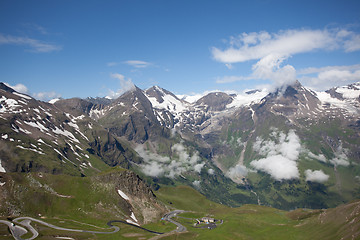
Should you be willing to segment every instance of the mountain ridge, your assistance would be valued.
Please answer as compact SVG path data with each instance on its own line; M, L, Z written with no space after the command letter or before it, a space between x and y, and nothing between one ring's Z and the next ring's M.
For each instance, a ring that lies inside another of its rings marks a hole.
M360 162L359 152L358 101L359 82L347 87L335 88L328 92L315 92L302 86L300 82L271 93L252 91L241 95L213 92L191 103L182 100L170 92L157 86L142 90L137 87L110 101L98 99L62 99L51 104L38 101L26 95L2 89L0 102L1 140L1 167L6 171L42 171L87 176L118 165L132 170L139 174L156 189L162 184L184 184L193 186L213 200L235 206L245 203L260 203L287 209L298 207L331 207L357 196L356 189L360 187L356 180L360 173L356 164ZM286 164L288 173L275 171L274 166L281 158ZM295 147L293 156L283 150L283 146ZM316 193L315 200L306 205L311 193ZM291 187L298 195L295 199L289 194ZM269 198L269 193L277 195L279 202ZM356 183L351 187L347 173ZM340 92L343 97L331 97ZM326 194L332 195L326 200ZM270 188L263 183L268 182Z

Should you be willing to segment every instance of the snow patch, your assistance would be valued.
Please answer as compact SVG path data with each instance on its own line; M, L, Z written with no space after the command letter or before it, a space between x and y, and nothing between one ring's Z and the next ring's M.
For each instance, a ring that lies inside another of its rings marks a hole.
M105 112L104 109L100 110L96 109L91 109L89 115L91 118L95 118L94 117L98 118L104 115Z
M316 92L318 98L322 103L323 105L328 104L333 108L339 108L344 109L351 113L357 113L358 111L359 110L348 101L335 98L331 97L332 96L328 93L324 92Z
M13 94L26 99L31 100L32 98L28 96L17 92L13 92Z
M50 99L52 100L48 101L48 103L53 104L54 104L61 99L57 98L54 98L56 99Z
M18 129L26 134L29 134L27 135L33 134L31 132L25 129L18 127Z
M268 92L264 90L265 91L258 91L254 93L250 94L242 93L244 94L237 94L236 96L231 103L226 106L229 110L229 108L237 107L248 106L253 103L257 103L261 101L267 94L268 96Z
M5 168L1 165L1 158L0 160L0 172L5 173L6 173L6 172Z
M17 145L16 147L21 149L26 150L32 151L42 155L44 155L46 154L36 149L30 148L26 148L20 145Z
M120 190L117 190L119 195L124 199L126 200L130 200L130 199L125 193Z
M147 95L146 95L149 100L154 108L161 109L169 110L171 113L176 114L188 109L188 104L185 103L173 96L169 94L166 94L163 90L158 87L156 87L157 91L159 91L162 95L163 102L159 103L155 97L150 97Z
M45 127L45 126L38 122L34 122L24 121L24 123L32 127L37 128L42 132L47 132L48 130L49 129Z
M75 137L72 133L66 130L62 130L56 126L55 125L55 130L51 130L56 134L59 134L67 137L72 141L78 143L80 143L80 141L76 138Z
M136 222L138 222L138 220L136 218L135 214L132 212L130 217Z
M337 92L341 94L342 94L343 97L349 99L355 99L359 97L360 95L360 89L354 89L347 87L349 86L343 86L345 87L340 87L335 90Z
M134 225L141 226L139 224L130 219L127 219L126 222L127 222Z
M13 112L17 109L15 108L21 107L18 102L14 99L8 99L4 96L3 95L0 99L0 113L4 113L10 111L8 112Z

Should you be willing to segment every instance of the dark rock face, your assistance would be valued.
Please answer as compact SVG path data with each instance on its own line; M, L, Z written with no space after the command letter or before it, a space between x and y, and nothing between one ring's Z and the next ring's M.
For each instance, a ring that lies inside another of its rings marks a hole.
M103 182L110 182L114 184L117 190L118 189L119 189L127 194L143 199L146 199L150 201L156 201L155 198L156 198L153 192L140 177L136 174L134 172L125 170L120 172L111 173L104 175L97 176L96 178L102 181Z
M167 210L163 204L158 201L156 197L152 191L140 177L133 172L125 170L127 171L115 172L101 175L94 177L94 181L113 184L114 188L114 192L119 190L125 194L129 198L126 202L122 201L122 204L127 206L125 207L129 210L128 214L130 215L134 211L136 216L140 216L142 217L137 219L142 223L146 223L150 222L155 219L159 219Z
M221 111L225 109L227 107L225 106L229 104L233 101L233 97L225 93L221 92L214 92L216 93L211 93L199 99L196 103L196 105L203 105L208 106L207 110L216 111Z
M13 89L4 84L5 83L0 82L0 89L8 92L12 93L15 91Z
M63 99L56 102L55 103L54 105L62 109L70 112L77 111L88 114L93 106L93 104L89 102L79 98L73 98L71 99Z
M99 138L94 138L94 141L89 143L90 147L86 150L91 154L95 154L102 158L104 162L110 166L121 166L125 168L130 168L131 162L139 163L140 161L135 152L126 145L122 143L109 133L107 133L105 137Z
M112 99L104 98L97 97L95 98L89 97L85 99L87 101L95 105L101 105L106 106L112 103L113 100Z

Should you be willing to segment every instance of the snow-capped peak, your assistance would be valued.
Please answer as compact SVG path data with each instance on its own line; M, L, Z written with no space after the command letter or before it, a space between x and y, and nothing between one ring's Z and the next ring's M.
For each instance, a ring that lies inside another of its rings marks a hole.
M189 105L185 102L179 99L174 95L166 90L163 89L157 86L154 86L154 87L147 89L145 92L146 97L148 98L154 108L167 110L175 114L179 113L187 109Z
M342 94L342 97L346 99L354 99L359 98L360 94L360 82L358 82L350 85L338 87L334 89L336 93Z

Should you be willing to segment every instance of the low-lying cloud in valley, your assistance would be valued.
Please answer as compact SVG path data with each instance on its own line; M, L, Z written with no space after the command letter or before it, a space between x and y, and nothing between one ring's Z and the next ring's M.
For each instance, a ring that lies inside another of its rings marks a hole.
M271 175L275 179L280 181L299 178L300 175L298 170L297 163L298 158L301 151L301 146L299 137L296 134L294 130L290 130L287 135L286 133L280 131L274 130L271 134L271 140L265 140L259 137L257 139L253 147L255 151L264 157L258 160L255 160L250 163L251 166L257 170L262 171Z
M143 158L143 162L140 166L144 174L154 177L159 177L163 176L167 177L172 178L182 175L184 173L191 171L195 172L200 173L205 164L201 159L198 152L193 152L191 156L188 152L190 152L181 142L172 146L172 157L162 156L155 153L150 152L144 149L142 145L137 146L135 149L139 155Z
M340 144L334 153L334 157L328 159L322 154L314 154L301 145L300 139L294 130L290 130L287 134L274 128L272 133L270 135L268 140L258 137L254 143L253 150L260 154L263 158L250 162L250 166L255 169L266 173L276 180L280 181L300 178L300 174L298 164L300 154L307 157L309 160L314 159L324 163L329 163L335 166L349 166L350 164L349 160L346 154L347 150ZM309 169L304 172L306 181L310 181L322 183L327 181L330 175L326 175L322 170L316 170L314 171ZM244 166L237 165L229 170L227 174L230 178L234 177L245 176L252 169L248 169Z
M329 178L329 175L325 174L322 170L312 170L308 169L303 173L305 173L306 181L309 181L322 183L326 182Z

